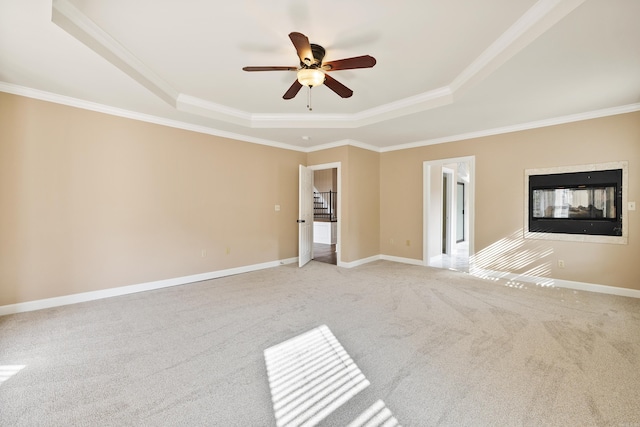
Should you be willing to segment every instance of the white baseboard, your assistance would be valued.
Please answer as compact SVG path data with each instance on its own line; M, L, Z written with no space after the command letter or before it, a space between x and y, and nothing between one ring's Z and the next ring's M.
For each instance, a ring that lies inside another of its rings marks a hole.
M424 260L413 259L409 258L399 257L387 255L380 255L380 259L395 262L414 265L420 266L424 266L425 265L423 261Z
M135 293L208 280L290 264L297 263L299 258L295 257L286 259L251 265L199 274L139 284L44 299L2 306L0 306L0 316L60 306ZM640 298L640 290L601 285L543 277L529 276L497 271L487 270L472 267L470 274L480 278L495 279L505 279L535 284L544 287L557 287L636 298ZM350 262L339 262L338 267L351 268L379 260L384 260L414 265L423 266L422 260L383 255L376 255L370 257Z
M370 257L350 262L344 262L338 261L338 266L341 267L347 268L351 268L363 265L372 262L382 259L380 255L376 255Z
M533 284L543 287L553 287L570 289L629 297L640 298L640 290L610 286L581 282L558 279L546 277L529 276L497 271L481 269L471 267L470 274L477 277L491 279L506 279L516 282L524 282Z
M507 279L515 282L516 281L530 283L543 287L555 287L622 296L636 298L640 298L640 290L573 281L543 277L522 275L512 273L480 269L470 266L470 274L480 278L495 279ZM359 266L378 260L383 260L413 265L420 266L425 266L423 260L399 257L387 255L378 255L346 263L339 263L338 266L348 268Z
M78 303L158 289L213 279L254 271L265 269L298 262L298 257L228 269L169 279L95 291L87 292L8 305L0 306L0 316Z
M358 260L350 262L342 262L338 263L338 266L347 268L351 268L359 266L375 261L380 260L384 260L401 263L415 265L420 266L424 266L424 262L421 260L385 255L381 254Z

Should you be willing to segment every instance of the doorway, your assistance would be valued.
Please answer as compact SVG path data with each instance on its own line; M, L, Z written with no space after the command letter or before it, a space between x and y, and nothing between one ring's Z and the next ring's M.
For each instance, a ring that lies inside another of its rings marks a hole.
M427 161L423 163L423 265L441 268L449 268L468 272L471 268L470 263L473 247L474 178L475 156Z
M308 166L314 172L312 196L313 200L313 241L312 259L316 261L340 266L341 214L341 191L340 162L324 164Z

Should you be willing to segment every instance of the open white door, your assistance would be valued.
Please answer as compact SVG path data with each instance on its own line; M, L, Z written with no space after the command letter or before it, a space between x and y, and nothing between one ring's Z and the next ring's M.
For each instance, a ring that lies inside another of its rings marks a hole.
M299 214L298 218L299 238L299 267L302 267L312 259L313 237L313 182L314 174L313 170L300 164L299 169Z

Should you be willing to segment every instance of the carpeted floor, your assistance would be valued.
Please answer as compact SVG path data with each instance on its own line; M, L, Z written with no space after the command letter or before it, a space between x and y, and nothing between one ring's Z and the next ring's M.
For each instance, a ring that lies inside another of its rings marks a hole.
M459 426L503 425L640 426L640 299L484 280L458 272L379 261L349 270L313 261L302 269L287 266L198 283L57 308L0 317L0 426L88 426L129 425L168 426L259 426L296 425L304 421L333 426L383 424L384 420L406 426L454 425ZM310 383L322 375L322 382Z

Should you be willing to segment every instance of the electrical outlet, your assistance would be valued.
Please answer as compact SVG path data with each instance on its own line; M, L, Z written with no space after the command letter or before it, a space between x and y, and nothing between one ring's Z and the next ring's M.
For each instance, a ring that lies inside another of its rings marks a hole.
M230 248L228 247L227 246L225 251L226 255L229 255L230 253Z
M406 240L406 246L410 246L411 243L410 240Z
M558 260L558 267L561 268L565 268L565 261L563 260Z
M281 209L280 205L275 205L275 211L277 212L281 210Z
M201 252L201 256L202 258L206 257L207 252L206 249L202 249Z

